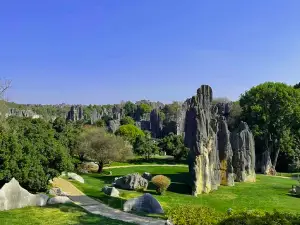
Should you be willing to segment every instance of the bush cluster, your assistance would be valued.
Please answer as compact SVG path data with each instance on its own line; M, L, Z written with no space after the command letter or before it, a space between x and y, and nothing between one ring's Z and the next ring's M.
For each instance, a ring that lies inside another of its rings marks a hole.
M217 212L210 208L199 206L191 206L187 207L183 206L179 206L168 210L167 213L168 219L175 225L300 225L300 214L295 214L275 211L271 213L269 212L263 212L255 210L253 211L249 211L237 212L229 215L224 213Z
M171 183L171 181L168 177L161 175L156 175L158 176L154 176L151 181L152 181L152 183L156 186L156 190L158 194L162 194L167 190Z

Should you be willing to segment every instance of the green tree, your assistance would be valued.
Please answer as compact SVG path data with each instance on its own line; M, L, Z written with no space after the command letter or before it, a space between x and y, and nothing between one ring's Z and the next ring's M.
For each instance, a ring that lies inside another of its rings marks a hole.
M100 119L95 122L95 126L100 127L105 127L106 126L106 122L102 119Z
M0 140L0 185L10 180L14 177L18 180L23 187L34 192L39 191L43 191L47 189L48 181L59 175L64 171L69 171L73 169L71 158L68 150L55 136L55 131L52 127L52 124L40 119L21 118L11 117L6 120L10 128L1 131Z
M177 116L177 114L181 107L181 104L180 103L176 101L171 104L169 104L165 105L163 109L162 110L163 114L164 112L165 118L169 121L175 119Z
M130 124L126 124L128 125L123 125L119 127L119 128L115 133L116 135L124 137L127 140L132 144L134 144L136 140L137 137L141 136L145 136L145 133L139 128L134 125Z
M138 105L138 109L140 113L141 117L142 116L146 114L151 112L152 111L152 107L148 104L144 103L142 103Z
M127 101L124 106L125 107L123 107L125 111L125 115L128 116L129 116L133 117L135 114L135 110L136 112L137 106L135 104L130 101Z
M161 150L162 151L167 153L167 155L175 156L173 157L177 160L179 160L185 158L186 160L189 150L186 146L185 148L183 137L179 135L176 135L172 133L171 133L159 141L159 146Z
M94 128L88 129L80 136L81 143L79 147L80 151L84 153L87 157L94 160L98 163L99 167L98 172L101 173L103 169L104 164L107 164L113 161L123 161L132 155L132 146L126 141L122 138L106 132L103 128Z
M299 89L300 87L300 82L295 85L294 84L294 88Z
M259 152L268 151L271 153L273 168L275 170L279 154L282 151L293 148L292 143L294 142L286 141L287 136L293 135L295 130L299 129L300 115L300 92L292 87L283 83L267 82L252 88L240 97L240 104L242 108L242 119L248 123L254 134L256 141L256 145Z
M120 120L120 124L123 125L131 124L134 125L135 123L135 122L132 117L128 116L125 117Z
M155 141L150 138L146 136L138 136L133 146L134 150L134 153L140 156L144 156L148 161L151 157L151 156L157 154L159 151L159 149Z

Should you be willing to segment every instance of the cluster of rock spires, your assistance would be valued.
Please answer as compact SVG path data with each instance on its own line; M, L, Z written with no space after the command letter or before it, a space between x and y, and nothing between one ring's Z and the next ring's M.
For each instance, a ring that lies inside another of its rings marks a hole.
M185 144L190 149L189 156L189 169L192 180L193 194L195 195L212 191L217 189L221 185L233 186L235 181L242 182L248 181L255 182L256 178L255 171L255 155L254 138L246 123L242 122L236 131L229 133L226 117L229 107L224 104L212 105L212 88L206 85L202 85L197 91L197 95L186 101L185 105L187 108L184 121L185 126L184 130Z

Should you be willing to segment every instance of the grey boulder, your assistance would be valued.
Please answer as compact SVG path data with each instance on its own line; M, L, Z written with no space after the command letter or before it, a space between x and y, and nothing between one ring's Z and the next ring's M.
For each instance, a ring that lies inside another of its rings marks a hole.
M146 172L144 172L142 176L144 178L149 181L151 181L152 177L152 175L150 173Z
M158 201L150 194L147 193L142 196L137 198L129 199L131 200L126 201L123 207L123 210L126 212L134 211L139 212L151 213L156 214L163 214L164 212L162 207Z
M82 177L75 173L73 173L67 172L69 173L63 172L62 175L63 176L69 177L67 178L70 179L77 181L81 183L84 183L84 179Z
M53 188L52 188L49 190L49 194L55 196L64 196L68 195L59 188L55 188L57 187Z
M103 188L102 187L102 191L107 195L114 197L119 197L119 193L120 194L118 190L114 187L110 187L106 186Z
M57 196L52 198L51 197L48 201L49 206L50 205L57 204L64 204L73 202L67 197L63 196Z
M135 190L142 189L146 190L148 186L148 181L139 174L138 173L134 173L115 179L113 186L118 187L122 189L131 190Z
M37 194L35 195L30 193L25 189L21 187L18 181L14 178L10 181L10 182L5 184L0 190L0 211L13 209L26 207L29 206L45 206L47 202L48 198L48 196L43 194Z

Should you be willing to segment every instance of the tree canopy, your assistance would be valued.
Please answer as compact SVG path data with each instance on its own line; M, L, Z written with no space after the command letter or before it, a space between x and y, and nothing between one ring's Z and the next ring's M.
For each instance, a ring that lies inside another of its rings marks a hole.
M300 120L300 91L290 86L283 83L267 82L252 88L240 97L240 104L242 108L242 119L248 123L254 134L256 140L258 153L261 153L265 151L270 151L272 158L272 162L274 169L277 164L278 156L281 151L294 151L298 147L294 144L297 138L296 134L299 130ZM290 140L291 137L293 141Z
M134 125L130 124L126 124L119 127L119 128L115 133L116 135L124 137L127 140L132 144L134 144L136 140L137 137L141 136L145 136L145 133L139 128Z
M99 163L99 168L98 172L102 172L103 167L104 165L113 161L123 161L132 155L132 146L122 138L117 136L113 134L108 133L102 128L93 128L85 130L81 135L80 138L80 143L81 143L79 147L80 151L84 153L86 157L87 157Z

